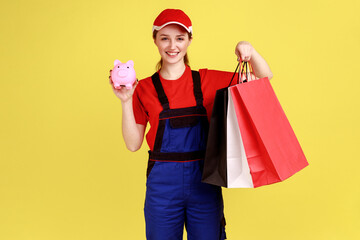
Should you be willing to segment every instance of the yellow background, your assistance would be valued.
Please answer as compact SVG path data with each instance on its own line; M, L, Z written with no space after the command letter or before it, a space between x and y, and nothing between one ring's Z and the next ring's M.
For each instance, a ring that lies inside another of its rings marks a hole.
M152 22L163 8L181 8L192 18L194 30L194 39L189 49L190 62L193 69L206 68L233 71L236 65L234 47L239 40L249 40L268 62L274 74L272 84L311 165L284 182L256 189L224 189L225 209L228 239L325 240L360 239L360 215L359 106L360 4L358 0L313 0L293 1L281 0L225 1L211 0L95 1L91 0L33 1L18 0L4 1L0 3L0 201L0 240L90 240L145 239L143 212L147 150L146 144L136 153L127 152L121 134L121 105L108 84L108 72L114 60L134 60L138 77L143 78L152 74L159 56L151 38Z

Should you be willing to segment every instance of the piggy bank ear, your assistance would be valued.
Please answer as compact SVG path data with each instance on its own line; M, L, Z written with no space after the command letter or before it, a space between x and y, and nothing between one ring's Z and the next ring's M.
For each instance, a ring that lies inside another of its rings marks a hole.
M129 65L133 67L134 66L134 62L131 60L130 60L126 63Z
M116 66L117 65L122 63L120 61L116 59L114 62L114 66Z

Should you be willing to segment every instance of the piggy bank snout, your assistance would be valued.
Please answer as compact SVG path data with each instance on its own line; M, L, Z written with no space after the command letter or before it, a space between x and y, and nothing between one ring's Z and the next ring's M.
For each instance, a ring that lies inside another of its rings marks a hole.
M129 72L128 69L119 69L117 73L118 76L121 77L126 77L127 76Z

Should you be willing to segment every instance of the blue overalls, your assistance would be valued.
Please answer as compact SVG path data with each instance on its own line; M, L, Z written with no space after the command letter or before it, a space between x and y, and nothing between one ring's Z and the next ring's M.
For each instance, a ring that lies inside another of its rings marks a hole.
M153 151L149 151L149 159L147 173L147 187L145 205L146 235L148 240L182 240L184 224L186 228L189 240L220 240L225 239L225 221L223 213L223 201L220 187L201 182L202 173L208 130L208 121L205 107L203 105L203 97L199 72L192 71L194 94L196 101L196 106L184 108L170 109L168 100L163 89L158 72L151 77L163 109L159 116L159 123L155 140Z

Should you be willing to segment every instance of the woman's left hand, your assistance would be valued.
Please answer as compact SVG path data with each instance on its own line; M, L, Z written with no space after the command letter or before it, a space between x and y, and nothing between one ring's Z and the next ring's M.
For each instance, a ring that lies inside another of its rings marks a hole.
M235 52L236 56L237 54L238 60L239 61L240 61L240 57L242 61L247 62L251 60L252 54L253 54L255 50L251 44L249 42L245 41L241 41L236 45Z

